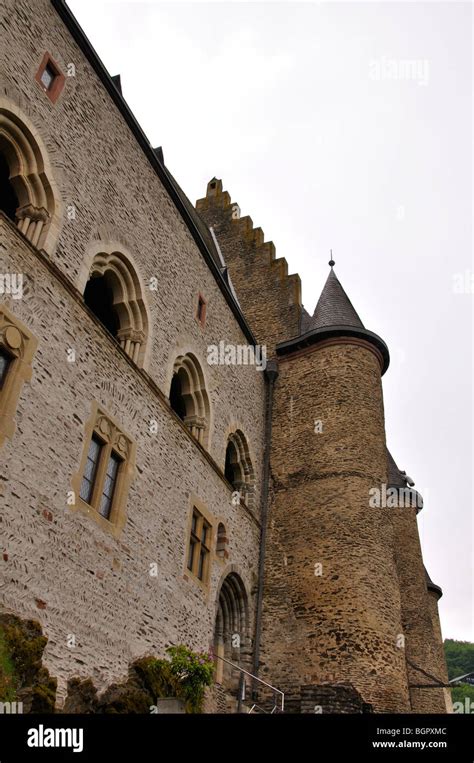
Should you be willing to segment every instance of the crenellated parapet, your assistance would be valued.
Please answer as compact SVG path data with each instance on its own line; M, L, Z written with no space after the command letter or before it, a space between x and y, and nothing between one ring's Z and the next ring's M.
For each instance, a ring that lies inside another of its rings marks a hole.
M298 274L288 274L288 263L284 257L276 257L275 246L272 241L266 241L262 227L255 227L251 216L241 216L240 207L223 188L221 180L214 178L208 183L206 196L196 202L196 208L208 227L212 228L227 266L243 312L260 344L266 344L268 356L273 355L276 344L299 334L301 319L301 282Z

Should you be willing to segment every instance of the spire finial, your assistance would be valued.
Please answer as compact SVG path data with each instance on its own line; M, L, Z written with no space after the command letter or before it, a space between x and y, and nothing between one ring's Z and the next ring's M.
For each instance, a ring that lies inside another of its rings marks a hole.
M335 261L333 259L332 252L332 248L330 251L331 258L328 264L331 268L335 265Z

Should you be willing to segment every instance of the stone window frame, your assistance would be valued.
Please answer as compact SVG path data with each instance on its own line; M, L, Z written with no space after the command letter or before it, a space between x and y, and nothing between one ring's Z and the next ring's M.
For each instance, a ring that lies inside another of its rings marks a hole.
M27 240L37 249L43 249L50 254L54 249L59 233L61 217L62 203L59 190L54 180L46 149L36 128L15 104L0 96L0 149L7 163L10 172L9 181L17 197L18 203L14 223Z
M250 630L251 615L250 608L250 599L244 579L238 567L232 564L227 566L221 577L216 593L216 605L214 627L213 649L215 656L216 671L215 676L216 683L230 687L235 681L235 677L220 657L230 659L230 661L250 670L252 650ZM229 643L229 639L236 632L240 638L240 642L238 646Z
M24 382L30 382L32 375L32 361L38 345L38 339L3 303L0 307L0 347L11 358L3 384L0 390L0 449L6 440L12 438L16 429L15 417L20 396Z
M243 503L250 509L254 510L256 481L254 468L248 440L243 431L238 427L228 432L225 451L224 464L222 471L233 493L238 492ZM231 462L232 467L240 474L240 479L236 482L230 482L225 475L229 448L232 448L232 452L235 456L235 460Z
M71 482L74 495L74 503L70 508L83 514L94 520L101 528L116 537L120 536L126 523L127 517L126 507L130 486L135 474L136 452L136 442L110 414L97 401L93 401L91 415L85 425L82 454L78 471L73 476ZM97 471L94 477L94 486L90 505L79 496L91 440L94 435L100 440L104 447L101 453ZM98 512L109 459L112 453L116 454L121 460L116 481L109 518L105 518Z
M45 53L35 76L35 81L37 82L41 89L47 96L53 105L56 103L64 86L66 78L58 64L48 51ZM54 75L51 85L47 88L42 81L42 76L48 67Z
M184 572L183 576L185 580L192 579L205 593L209 594L212 568L212 563L215 557L215 519L202 502L196 498L192 498L190 502L190 506L186 528L186 536L184 566ZM196 564L193 565L193 570L188 569L189 551L192 529L192 524L193 516L195 511L209 527L208 534L209 542L206 564L205 573L202 580L198 577L194 570Z
M194 352L187 352L177 356L174 362L170 384L170 391L174 374L181 375L182 387L182 396L186 410L186 415L182 421L191 434L205 449L209 449L211 426L211 415L210 402L207 385L202 366Z
M111 280L109 284L114 294L114 307L121 326L112 340L117 342L123 350L139 368L146 368L148 364L148 356L151 344L151 319L148 306L145 299L145 289L133 258L118 244L111 243L100 246L94 244L92 257L85 260L82 268L79 288L83 296L89 279L106 276ZM91 310L95 318L100 321Z

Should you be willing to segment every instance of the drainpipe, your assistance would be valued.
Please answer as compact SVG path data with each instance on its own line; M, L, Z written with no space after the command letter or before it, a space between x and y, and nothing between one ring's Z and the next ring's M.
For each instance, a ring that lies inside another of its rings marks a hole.
M270 462L272 427L273 403L274 384L278 376L278 364L276 360L269 360L264 372L267 383L266 398L265 427L265 440L263 466L263 474L261 508L261 530L259 554L258 581L256 611L253 668L253 675L258 676L260 661L260 647L262 624L262 615L264 580L268 512L268 502L270 471ZM255 681L252 689L255 694Z

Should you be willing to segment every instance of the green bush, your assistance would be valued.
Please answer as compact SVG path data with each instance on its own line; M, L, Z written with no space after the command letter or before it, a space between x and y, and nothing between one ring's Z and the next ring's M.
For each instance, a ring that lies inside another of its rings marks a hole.
M56 692L56 680L50 676L48 671L42 664L42 655L48 639L43 636L41 626L37 621L29 620L24 620L12 614L2 613L0 617L0 701L21 701L24 706L24 712L35 713L54 712Z
M466 697L470 700L467 704L474 708L474 686L467 684L460 684L453 687L451 690L452 699L453 703L461 703L464 709L465 705L466 707Z
M206 687L211 685L213 679L214 667L213 661L208 654L194 652L184 645L167 647L166 651L167 657L163 659L145 657L135 662L132 667L138 676L142 685L153 698L164 698L175 697L184 701L187 713L197 713L201 712Z
M10 702L15 701L18 683L18 679L15 673L14 665L11 656L10 650L7 645L5 637L0 629L0 701L4 702L6 701Z
M212 684L214 672L214 663L211 657L205 653L197 653L182 645L167 647L166 651L170 658L169 668L174 684L178 691L177 696L185 701L188 712L195 713L201 711L206 687Z

